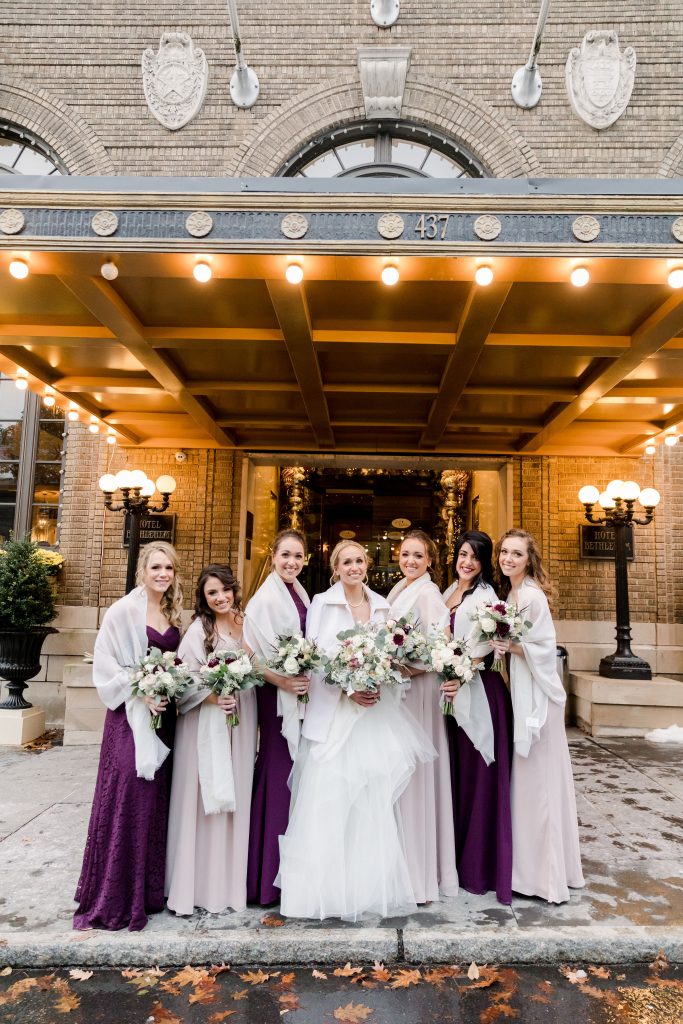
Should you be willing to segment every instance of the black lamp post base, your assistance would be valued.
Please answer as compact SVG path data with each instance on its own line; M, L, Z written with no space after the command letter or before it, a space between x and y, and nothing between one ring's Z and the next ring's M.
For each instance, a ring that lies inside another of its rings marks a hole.
M626 655L615 653L600 660L599 667L599 676L614 679L639 680L652 680L652 671L650 665L644 660L632 654Z

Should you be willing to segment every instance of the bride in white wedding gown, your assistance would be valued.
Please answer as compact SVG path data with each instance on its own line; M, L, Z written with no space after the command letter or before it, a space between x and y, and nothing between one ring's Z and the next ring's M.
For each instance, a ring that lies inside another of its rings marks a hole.
M397 801L419 762L430 761L437 755L430 741L403 705L398 687L385 687L380 696L365 692L348 695L314 674L302 732L303 737L293 773L291 814L286 834L280 838L280 864L281 912L284 916L322 919L332 916L354 921L368 915L395 916L417 909L408 870ZM338 633L360 622L385 621L390 608L386 600L363 585L368 563L363 547L347 540L337 545L331 556L334 586L312 600L306 632L328 655L336 652Z

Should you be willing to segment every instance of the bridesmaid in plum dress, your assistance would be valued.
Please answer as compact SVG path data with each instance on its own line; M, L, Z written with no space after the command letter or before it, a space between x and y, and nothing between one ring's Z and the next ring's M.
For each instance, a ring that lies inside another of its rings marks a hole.
M305 705L297 699L308 691L310 681L307 676L286 677L267 669L265 675L267 682L257 690L259 748L254 773L251 813L247 881L247 901L265 906L279 902L280 890L274 884L279 868L279 838L287 829L291 793L287 783L298 747L301 721ZM297 578L304 566L306 555L305 537L296 530L285 529L276 536L272 550L272 572L247 605L243 630L245 644L263 663L272 657L277 636L283 634L305 633L309 597Z
M152 646L164 651L175 651L179 644L183 592L177 577L178 563L174 548L161 541L142 549L137 570L137 587L107 610L94 647L93 680L107 709L97 779L80 880L75 897L79 905L74 917L74 929L92 928L142 930L148 921L148 914L163 910L167 821L176 712L174 704L131 696L131 670ZM163 711L161 728L155 733L150 728L150 715Z
M231 908L237 912L246 908L246 883L251 793L256 751L256 696L253 688L239 695L222 698L206 690L199 678L178 700L179 715L174 753L174 768L170 807L166 881L167 907L178 914L192 915L195 905L216 914ZM214 563L202 570L197 584L194 619L180 645L179 655L195 674L214 651L241 649L243 616L240 607L240 587L229 566ZM229 729L225 716L237 707L240 724Z
M490 643L478 644L478 631L469 617L479 605L498 600L493 586L492 541L486 533L472 530L459 536L454 549L456 581L443 594L450 616L452 636L467 641L471 655L484 659L478 674L468 685L468 692L459 698L455 687L449 695L455 699L455 717L447 717L453 788L453 809L455 824L457 867L461 886L469 892L480 894L494 890L500 903L510 904L512 895L512 835L510 785L512 749L512 708L509 692L501 675L489 669L493 657ZM463 708L461 697L469 697Z

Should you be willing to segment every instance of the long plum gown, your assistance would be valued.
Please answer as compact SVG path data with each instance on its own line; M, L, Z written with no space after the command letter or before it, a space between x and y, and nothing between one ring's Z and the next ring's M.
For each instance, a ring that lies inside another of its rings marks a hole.
M79 905L74 917L74 928L84 930L90 928L142 930L148 922L148 915L164 909L164 892L167 826L173 754L168 756L151 781L136 776L134 739L123 704L106 714L97 779L82 868L75 898ZM180 640L179 630L171 625L162 635L148 625L147 636L149 645L164 651L176 651ZM172 751L176 722L176 707L172 702L163 714L158 736Z
M277 713L277 687L267 682L256 692L259 733L259 748L254 771L250 827L247 879L247 901L265 906L279 902L281 890L273 884L279 871L279 838L287 830L291 794L287 784L293 765L287 742L281 733L281 720ZM307 609L291 583L285 583L299 614L301 632L305 634Z
M494 890L500 903L510 905L512 898L512 831L511 808L512 708L509 692L501 675L484 666L479 672L490 709L494 735L494 760L489 766L452 715L446 716L452 776L453 809L455 825L457 871L461 887L478 895ZM454 632L455 610L451 615L451 628ZM490 665L494 655L490 655L484 663Z

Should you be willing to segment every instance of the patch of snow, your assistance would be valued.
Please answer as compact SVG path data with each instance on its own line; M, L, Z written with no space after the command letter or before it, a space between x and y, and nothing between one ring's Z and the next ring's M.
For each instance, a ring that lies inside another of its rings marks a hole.
M653 730L645 734L645 739L657 743L673 743L683 745L683 726L673 725L667 728L661 728Z

